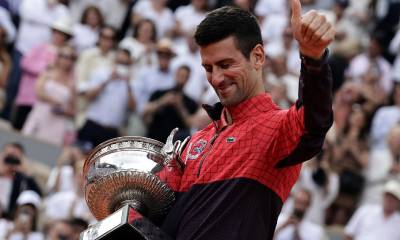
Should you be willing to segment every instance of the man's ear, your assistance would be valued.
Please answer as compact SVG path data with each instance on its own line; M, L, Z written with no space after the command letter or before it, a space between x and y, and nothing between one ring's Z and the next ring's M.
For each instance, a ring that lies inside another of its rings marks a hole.
M253 65L257 70L261 70L263 67L265 61L265 57L264 48L261 44L257 44L253 49L251 53L250 58L251 62Z

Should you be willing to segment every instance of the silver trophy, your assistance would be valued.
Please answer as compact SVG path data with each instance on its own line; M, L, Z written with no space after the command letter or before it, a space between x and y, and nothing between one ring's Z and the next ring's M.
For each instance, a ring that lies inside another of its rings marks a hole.
M170 239L159 230L155 223L159 223L168 212L175 200L173 191L166 184L167 179L162 179L164 174L158 175L163 171L178 171L182 173L184 165L180 158L180 153L188 140L172 142L177 129L173 129L165 144L149 138L132 136L115 138L105 142L96 147L86 159L83 172L85 181L85 197L90 210L99 222L89 228L81 234L81 240L108 239L150 239Z

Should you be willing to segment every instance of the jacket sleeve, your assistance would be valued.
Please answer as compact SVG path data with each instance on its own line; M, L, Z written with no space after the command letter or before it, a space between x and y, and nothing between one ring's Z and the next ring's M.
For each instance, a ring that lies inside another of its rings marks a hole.
M293 150L284 158L275 165L279 168L290 166L303 162L311 158L320 152L325 139L326 134L333 123L332 98L332 75L331 70L327 62L328 56L328 50L326 50L323 56L320 60L315 60L301 55L301 71L299 85L299 98L294 107L298 111L289 110L288 114L303 114L302 118L297 115L297 119L302 119L304 124L304 130ZM284 125L283 128L287 133L294 129ZM288 116L289 119L294 117Z

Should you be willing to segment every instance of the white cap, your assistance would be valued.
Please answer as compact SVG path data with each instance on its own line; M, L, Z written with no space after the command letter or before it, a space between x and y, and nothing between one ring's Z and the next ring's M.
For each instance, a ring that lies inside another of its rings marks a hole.
M62 17L55 21L51 27L54 30L56 30L71 36L73 36L73 31L72 20L68 17Z
M390 180L385 184L384 191L385 193L389 193L393 195L399 200L400 200L400 181L396 180Z
M35 208L39 208L41 204L41 197L35 192L31 190L26 190L21 193L20 194L17 200L17 203L19 206L27 204L32 204Z

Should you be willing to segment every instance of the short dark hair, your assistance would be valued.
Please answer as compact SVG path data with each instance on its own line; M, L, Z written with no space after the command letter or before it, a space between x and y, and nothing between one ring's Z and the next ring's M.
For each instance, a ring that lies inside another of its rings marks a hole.
M251 52L257 44L263 44L260 28L255 16L249 12L233 6L224 6L226 7L219 8L210 12L206 17L198 26L194 36L197 44L201 46L206 46L224 39L231 36L235 37L236 46L246 58L249 58Z

